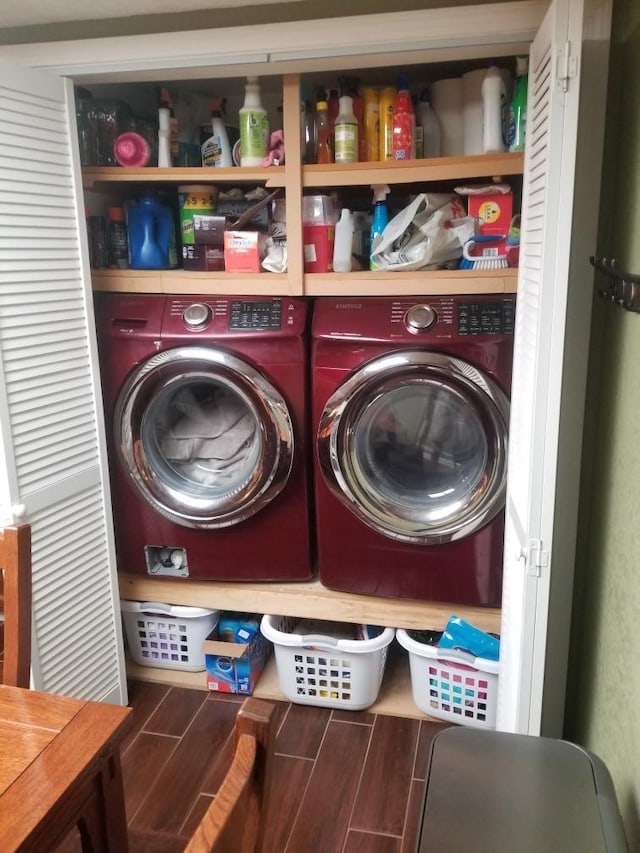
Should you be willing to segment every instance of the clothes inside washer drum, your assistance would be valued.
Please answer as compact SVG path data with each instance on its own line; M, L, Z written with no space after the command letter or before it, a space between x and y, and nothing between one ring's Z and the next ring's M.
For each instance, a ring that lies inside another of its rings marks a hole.
M165 458L188 479L207 485L218 485L244 479L247 475L253 447L258 437L256 421L252 414L238 397L221 389L199 401L191 391L185 389L172 401L174 409L181 414L160 439L160 449Z

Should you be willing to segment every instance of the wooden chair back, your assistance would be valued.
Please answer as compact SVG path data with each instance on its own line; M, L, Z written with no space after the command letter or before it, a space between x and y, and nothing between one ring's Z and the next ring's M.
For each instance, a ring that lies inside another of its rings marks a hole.
M31 531L28 523L0 528L0 610L3 614L4 620L2 626L2 661L0 682L12 686L29 688L30 684L31 642L31 602L32 598L31 573Z
M272 754L275 725L275 705L271 702L248 696L236 717L235 732L235 750L231 765L212 802L185 849L185 853L255 853L261 849L263 826L268 809L270 782L270 758Z

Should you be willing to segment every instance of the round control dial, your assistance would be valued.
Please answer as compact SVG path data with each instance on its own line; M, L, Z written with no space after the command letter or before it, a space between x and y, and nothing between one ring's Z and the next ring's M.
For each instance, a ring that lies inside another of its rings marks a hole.
M192 303L183 311L183 319L187 327L194 329L202 328L209 323L213 316L213 312L210 306L204 303Z
M428 305L424 304L413 305L406 313L404 319L407 330L414 334L418 334L427 330L437 321L437 315L434 309Z

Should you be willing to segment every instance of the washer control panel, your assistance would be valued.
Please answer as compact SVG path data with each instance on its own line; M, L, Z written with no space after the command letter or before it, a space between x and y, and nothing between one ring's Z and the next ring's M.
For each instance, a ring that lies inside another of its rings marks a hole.
M266 330L281 329L282 321L282 305L280 300L232 300L229 321L229 329L238 331L247 330Z

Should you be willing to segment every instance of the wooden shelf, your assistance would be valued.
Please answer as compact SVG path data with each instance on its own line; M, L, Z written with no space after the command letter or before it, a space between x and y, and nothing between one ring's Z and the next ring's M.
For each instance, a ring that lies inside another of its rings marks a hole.
M149 271L104 269L92 271L92 287L97 291L181 294L220 294L243 295L247 294L280 296L307 295L312 297L348 294L361 297L381 295L431 295L505 293L516 293L518 269L462 271L421 271L405 273L373 272L356 272L341 274L306 274L303 279L303 291L288 274L265 273L249 275L229 273L190 272L181 269Z
M156 601L177 605L192 605L214 609L254 612L377 625L418 629L430 628L436 630L442 629L451 614L455 613L485 631L500 633L501 609L455 605L447 603L380 598L331 590L324 586L317 580L299 583L265 582L222 582L187 579L153 578L143 575L119 574L120 597L125 600Z
M128 270L94 269L92 273L92 288L97 291L181 294L230 294L244 295L248 294L280 296L295 295L290 289L290 279L286 273L276 273L248 274L216 272L193 272L180 269L168 270Z
M304 294L311 296L343 295L347 293L352 296L397 295L430 295L506 293L515 293L517 289L518 269L507 268L495 270L456 270L416 271L404 273L362 271L343 274L307 274L304 279Z
M473 178L490 178L524 174L524 154L520 152L514 153L493 154L459 157L445 157L397 162L313 165L303 166L303 187L364 186L374 184L400 184L445 181L456 181Z
M179 167L165 168L151 167L131 168L116 167L82 167L83 187L90 190L96 186L110 183L131 184L165 184L176 185L186 183L262 184L266 187L275 188L285 186L285 169L282 165L265 168L250 167L234 168Z
M395 641L389 649L382 685L376 702L368 709L371 713L420 719L433 719L422 713L415 703L412 696L408 654ZM190 672L141 666L127 659L127 676L136 680L201 690L206 689L206 672ZM277 668L273 654L268 661L264 671L254 691L256 697L277 701L290 701L280 692Z

